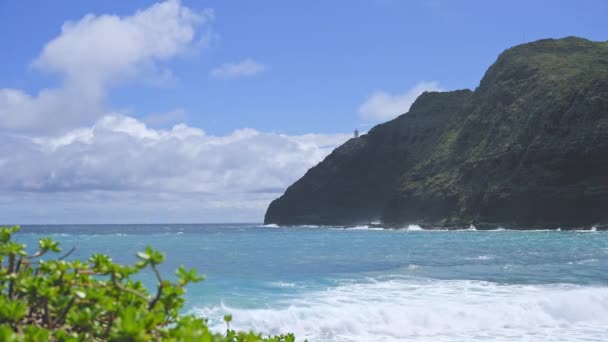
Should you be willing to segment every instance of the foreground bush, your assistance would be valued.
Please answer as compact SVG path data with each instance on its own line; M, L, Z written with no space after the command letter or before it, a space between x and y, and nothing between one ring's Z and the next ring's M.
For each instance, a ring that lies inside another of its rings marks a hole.
M61 251L58 243L48 238L39 240L39 250L32 254L26 253L25 246L11 240L20 227L1 227L0 232L0 341L233 341L267 341L286 342L295 341L293 334L263 338L260 334L237 332L229 329L230 315L225 316L227 327L226 335L210 332L205 320L191 315L180 315L179 311L184 305L185 285L204 280L194 270L178 269L176 283L162 278L157 266L165 260L163 254L148 247L144 252L136 253L139 261L130 267L114 263L108 255L93 254L87 262L64 260L74 249L52 260L40 260L46 253L57 253ZM150 268L157 280L157 289L152 295L140 281L135 281L132 277L145 268Z

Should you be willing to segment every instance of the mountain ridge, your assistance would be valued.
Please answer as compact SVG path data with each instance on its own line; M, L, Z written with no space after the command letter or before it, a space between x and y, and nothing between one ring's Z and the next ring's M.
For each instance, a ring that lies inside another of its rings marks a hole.
M271 203L265 216L265 222L283 225L311 224L352 226L380 220L386 227L413 224L449 227L462 227L472 224L483 227L571 227L608 224L608 44L574 37L545 39L506 49L490 67L475 90L459 90L447 92L425 92L417 98L408 112L373 128L367 134L351 139L339 147L287 189L283 195Z

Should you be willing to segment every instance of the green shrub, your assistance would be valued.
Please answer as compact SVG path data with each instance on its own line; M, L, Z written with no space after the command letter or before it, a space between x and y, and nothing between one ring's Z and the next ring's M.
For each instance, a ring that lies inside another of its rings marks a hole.
M64 260L74 249L52 260L39 260L42 255L61 252L58 243L49 238L40 239L37 253L29 255L25 249L25 245L12 241L13 234L19 231L19 227L0 227L0 341L233 341L262 341L285 342L295 341L295 337L291 334L263 338L260 334L230 331L231 314L224 317L227 327L225 335L209 331L205 320L191 315L180 315L179 311L184 305L185 286L204 280L195 271L180 267L176 272L177 280L173 282L163 279L157 268L164 260L164 254L149 247L143 252L137 253L138 262L131 266L117 264L107 255L93 254L87 262ZM156 292L150 293L140 281L134 280L133 276L146 268L150 268L156 277L157 283Z

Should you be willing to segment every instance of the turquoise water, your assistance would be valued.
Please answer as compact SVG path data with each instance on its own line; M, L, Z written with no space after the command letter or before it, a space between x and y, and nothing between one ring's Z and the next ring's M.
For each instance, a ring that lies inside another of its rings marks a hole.
M73 258L84 258L94 252L103 252L122 262L134 262L136 252L150 245L167 253L167 261L162 270L168 276L180 264L195 268L207 276L207 281L188 287L186 311L207 317L213 329L224 330L221 318L225 313L233 313L235 329L252 329L266 333L292 332L311 341L461 341L465 340L608 341L608 233L591 231L425 231L413 226L403 230L351 229L309 227L283 228L244 224L167 225L120 225L24 226L17 239L33 247L39 237L51 235L65 247L78 246ZM153 284L148 274L143 281Z

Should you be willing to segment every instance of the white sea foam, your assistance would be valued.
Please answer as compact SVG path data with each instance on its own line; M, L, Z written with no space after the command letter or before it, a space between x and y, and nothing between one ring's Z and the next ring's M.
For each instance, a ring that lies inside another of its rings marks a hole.
M95 237L112 237L116 236L119 237L130 236L134 234L122 233L112 233L110 234L91 234L88 236ZM72 234L64 234L64 236L75 236Z
M347 229L354 230L368 230L370 227L367 225L361 225L363 226L358 226L350 227Z
M269 285L273 287L286 288L294 288L298 286L297 284L289 282L278 281L276 282L272 282L268 283Z
M576 261L571 261L566 264L570 264L568 265L576 264L581 265L590 263L594 263L598 261L597 259L591 258L592 259L587 259Z
M593 226L589 229L579 229L575 230L575 232L592 233L598 232L596 226Z
M387 230L381 227L371 227L368 225L363 225L361 226L350 227L347 229L352 230L376 230L380 231Z
M305 228L310 229L327 228L336 228L334 227L326 226L312 225L301 225L297 226L293 226L296 228Z
M409 225L407 228L408 231L420 231L424 229L422 228L418 225Z
M489 260L494 259L494 256L488 255L481 255L474 257L469 257L465 259L472 260Z
M261 226L261 227L268 228L331 228L329 227L325 227L317 225L306 225L286 226L282 226L275 224L266 224Z
M468 228L464 229L465 228L461 229L455 229L452 231L477 231L477 229L472 223ZM488 230L483 230L486 231L490 231Z
M543 341L606 340L608 333L608 288L567 285L500 285L493 283L467 280L453 281L401 279L388 279L356 284L348 284L321 291L305 293L298 297L262 309L241 309L222 305L204 309L194 309L195 313L209 318L211 328L219 332L226 328L220 317L229 312L235 317L230 327L247 330L252 329L267 334L283 332L294 332L299 339L313 341L465 341L484 340Z

